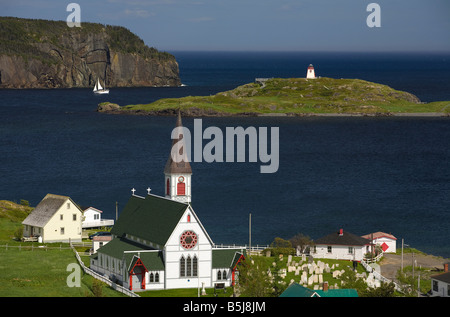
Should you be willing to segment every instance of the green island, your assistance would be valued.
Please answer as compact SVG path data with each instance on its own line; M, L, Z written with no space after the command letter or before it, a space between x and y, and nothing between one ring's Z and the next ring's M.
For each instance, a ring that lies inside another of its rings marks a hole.
M97 110L101 112L119 114L164 115L172 115L179 110L183 116L303 116L326 115L357 115L384 116L407 115L421 115L450 116L450 101L439 101L427 103L423 103L414 95L410 93L396 90L388 86L359 79L336 79L323 77L314 79L298 78L278 78L258 79L253 83L246 84L229 91L222 92L209 96L190 96L179 98L164 98L148 104L140 104L120 106L109 102L100 103Z
M127 297L106 284L97 280L81 270L81 282L79 287L69 287L67 283L68 276L71 272L67 270L68 266L77 262L76 251L84 264L89 267L89 252L91 240L83 239L85 245L75 245L75 251L66 243L49 243L25 242L21 241L23 227L21 223L33 209L26 200L22 200L18 203L0 199L0 297ZM294 272L289 270L287 260L289 254L293 255L292 260L300 264L302 257L297 257L289 241L276 237L268 250L271 250L271 256L261 256L253 255L251 260L255 262L254 268L263 268L255 271L252 266L240 268L240 274L248 280L246 288L240 287L240 296L249 297L277 297L294 281L300 279ZM359 297L385 297L398 296L402 297L417 296L417 277L414 279L414 268L406 264L401 279L402 284L410 285L407 292L399 293L393 289L393 285L384 283L379 287L374 289L368 288L366 283L354 276L358 274L364 274L365 270L360 263L353 272L351 261L339 260L313 259L322 261L331 266L337 266L345 272L339 277L335 277L329 272L324 272L323 277L330 285L345 289L357 289ZM139 297L197 297L200 292L197 288L187 289L155 290L139 292ZM430 275L436 274L435 267L416 267L415 272L420 274L420 291L423 295L431 289ZM230 297L234 295L232 287L217 292L212 288L206 288L206 293L200 297ZM403 251L408 253L423 254L416 249L408 248ZM268 279L268 269L272 272L274 279ZM284 274L275 273L284 270Z

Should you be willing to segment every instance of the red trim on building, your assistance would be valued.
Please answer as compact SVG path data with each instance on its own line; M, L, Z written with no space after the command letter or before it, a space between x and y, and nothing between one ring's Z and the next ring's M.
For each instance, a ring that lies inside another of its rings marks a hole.
M241 255L235 265L232 270L232 286L236 285L235 284L235 273L237 270L237 266L241 261L245 259L244 255Z
M177 195L182 196L186 195L185 194L185 183L183 183L179 182L178 184L177 182Z
M148 272L148 271L142 262L140 258L138 258L136 262L129 272L129 282L130 290L133 290L132 277L134 275L138 275L140 274L142 279L141 280L141 289L145 289L145 273ZM136 267L139 267L141 272L138 273L134 273L134 271Z

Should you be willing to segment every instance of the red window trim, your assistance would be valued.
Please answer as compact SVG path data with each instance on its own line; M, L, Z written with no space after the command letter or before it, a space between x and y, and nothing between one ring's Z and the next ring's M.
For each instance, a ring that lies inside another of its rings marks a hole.
M180 196L185 196L186 194L186 184L184 183L179 182L178 184L177 182L177 195Z

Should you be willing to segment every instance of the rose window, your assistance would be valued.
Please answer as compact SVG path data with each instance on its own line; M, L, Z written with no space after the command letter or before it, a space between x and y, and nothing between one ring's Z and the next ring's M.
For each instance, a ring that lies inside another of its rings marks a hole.
M197 241L197 235L192 231L186 231L181 235L180 240L181 246L185 249L191 249L196 245Z

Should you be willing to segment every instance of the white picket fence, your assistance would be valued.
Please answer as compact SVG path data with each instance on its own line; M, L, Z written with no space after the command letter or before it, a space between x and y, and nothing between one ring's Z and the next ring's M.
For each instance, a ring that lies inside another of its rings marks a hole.
M366 270L367 271L373 274L374 278L382 282L389 283L393 283L396 291L403 292L403 288L397 283L383 276L367 263L366 261L362 260L360 262Z
M81 259L78 253L74 247L71 242L71 244L70 245L75 254L78 261L84 272L101 281L105 283L111 287L111 288L128 296L133 297L140 297L140 296L128 289L122 286L115 283L105 276L99 274L87 267L85 265Z

